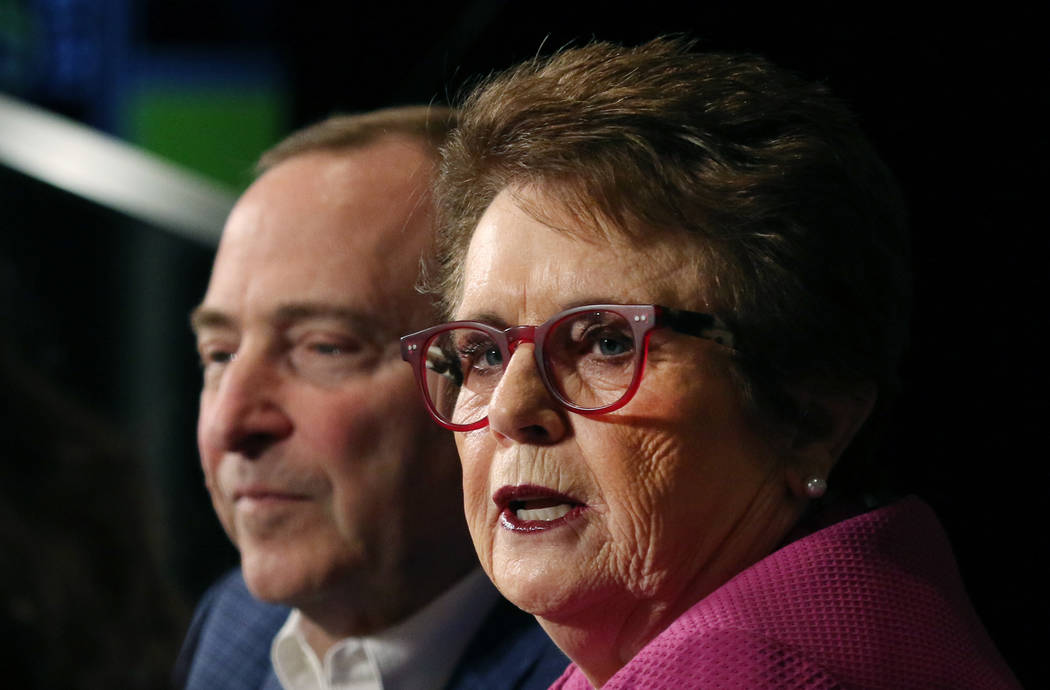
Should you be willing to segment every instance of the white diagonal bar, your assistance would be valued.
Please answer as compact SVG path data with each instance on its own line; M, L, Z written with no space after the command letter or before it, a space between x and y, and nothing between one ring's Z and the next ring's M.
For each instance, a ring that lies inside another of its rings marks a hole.
M208 245L216 245L227 215L236 199L232 190L122 141L70 120L0 94L0 163L55 186L159 227Z

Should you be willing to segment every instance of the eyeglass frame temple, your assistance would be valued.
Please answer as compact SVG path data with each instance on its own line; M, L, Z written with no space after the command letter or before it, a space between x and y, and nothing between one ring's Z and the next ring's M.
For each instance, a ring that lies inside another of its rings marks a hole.
M727 347L736 350L734 334L720 318L712 314L671 308L655 305L657 320L657 326L665 326L680 333L710 340Z

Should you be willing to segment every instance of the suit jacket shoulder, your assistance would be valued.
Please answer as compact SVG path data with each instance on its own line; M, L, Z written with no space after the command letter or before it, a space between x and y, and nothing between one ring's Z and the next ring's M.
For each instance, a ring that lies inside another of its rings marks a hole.
M175 666L174 677L175 687L190 690L280 690L280 684L273 670L270 658L270 644L291 612L287 607L268 604L255 599L247 589L240 569L233 569L206 592L197 608Z
M174 676L175 687L189 690L280 690L280 683L274 672L270 657L271 644L290 613L290 609L259 602L247 589L240 570L235 568L207 591L198 606L176 665ZM500 598L468 646L447 687L453 690L544 690L565 670L568 660L553 644L532 617Z
M545 690L562 674L569 662L568 658L557 648L531 615L520 610L501 597L466 650L448 685L449 690Z

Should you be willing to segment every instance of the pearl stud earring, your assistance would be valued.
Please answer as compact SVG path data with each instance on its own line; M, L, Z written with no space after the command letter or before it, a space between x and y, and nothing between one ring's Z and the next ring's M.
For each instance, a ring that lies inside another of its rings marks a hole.
M806 480L805 487L805 491L808 497L814 499L822 497L826 493L827 487L827 481L819 476L811 476Z

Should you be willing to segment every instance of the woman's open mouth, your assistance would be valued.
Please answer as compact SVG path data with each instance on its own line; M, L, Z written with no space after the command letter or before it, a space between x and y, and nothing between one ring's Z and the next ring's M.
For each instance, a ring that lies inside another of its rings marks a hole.
M551 529L565 524L581 514L586 505L568 496L547 488L533 485L504 486L493 495L493 500L500 509L500 523L504 528L519 532L536 532Z

